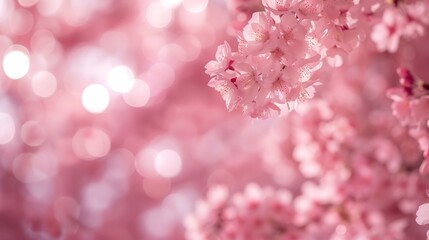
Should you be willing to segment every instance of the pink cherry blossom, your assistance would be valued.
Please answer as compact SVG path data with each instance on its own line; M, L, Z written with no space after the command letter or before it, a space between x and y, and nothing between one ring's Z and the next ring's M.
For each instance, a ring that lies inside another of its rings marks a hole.
M396 52L398 48L401 37L412 38L424 35L424 25L429 23L427 15L429 11L428 4L424 1L418 1L420 2L411 3L406 5L400 4L398 6L388 7L383 13L382 21L376 25L375 25L371 35L372 40L376 43L379 51L383 51Z
M424 159L420 167L420 171L423 175L429 173L428 165L429 141L429 129L427 125L427 122L429 118L429 94L428 90L429 88L428 84L412 75L408 69L398 68L397 72L400 77L401 88L395 88L388 91L388 96L393 100L392 107L393 114L400 120L403 125L409 128L410 135L417 139L421 149L423 152Z
M232 66L231 66L233 62L232 58L232 54L230 45L226 42L225 41L224 45L219 45L216 54L216 61L210 61L206 66L206 73L212 75L217 74L223 72L227 70L232 70Z
M264 6L265 7L274 13L278 15L280 15L284 13L287 13L290 8L290 5L292 1L288 0L262 0L262 2Z
M274 50L275 46L277 45L278 33L274 27L274 19L268 14L264 12L255 12L252 16L248 23L243 29L243 33L242 38L240 41L239 49L244 53L250 54L259 53L265 53Z
M399 45L399 41L402 34L403 29L406 24L406 18L402 15L400 11L395 8L389 8L384 11L382 20L383 21L374 26L373 31L371 35L372 40L376 43L379 51L384 51L386 50L390 52L395 52Z
M425 203L425 204L420 205L417 211L416 216L417 214L416 222L420 225L425 225L429 223L429 203Z
M312 98L317 92L314 86L318 84L320 72L331 67L339 67L346 63L348 55L364 41L371 20L369 14L374 14L378 8L374 6L371 13L367 12L360 2L342 1L336 1L332 0L323 2L311 0L289 1L267 1L262 2L265 11L254 12L241 33L237 34L238 46L238 52L233 53L237 58L232 67L223 63L224 73L212 71L215 62L211 61L207 66L207 72L213 78L224 82L221 87L211 81L210 86L215 87L227 102L228 109L240 111L253 117L261 117L276 116L275 112L279 112L282 105L286 104L289 110L295 109L299 102ZM388 26L401 25L394 20L402 16L391 9L385 11L383 19ZM395 35L386 35L389 39L389 49L396 49L400 36L399 32ZM375 40L381 44L386 44L382 32L375 36ZM304 64L307 70L303 71L307 80L300 79ZM364 2L365 7L376 5L376 2ZM231 80L237 89L231 90L231 84L227 82ZM380 22L379 28L385 26ZM412 27L411 22L407 26Z
M292 222L294 216L291 207L292 197L290 193L284 190L276 191L268 187L262 188L254 184L249 184L246 188L243 193L237 193L232 196L223 208L214 207L209 196L206 202L202 202L208 209L205 213L206 219L210 218L212 222L218 224L201 225L197 228L193 227L194 219L201 217L201 210L194 214L190 215L186 224L188 239L247 239L251 240L262 239L274 239L278 238L287 239L297 239L298 233L293 230ZM201 220L197 222L201 223Z

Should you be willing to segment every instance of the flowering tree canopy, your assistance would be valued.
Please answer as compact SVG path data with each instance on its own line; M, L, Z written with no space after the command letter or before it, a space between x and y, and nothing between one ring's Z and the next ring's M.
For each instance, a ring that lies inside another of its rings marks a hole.
M0 240L135 240L410 240L429 239L429 70L429 0L76 0L0 0Z
M419 239L415 224L429 224L428 203L418 206L425 201L426 177L429 171L429 83L415 75L412 71L428 73L422 61L429 59L426 50L429 1L330 0L230 1L231 11L245 16L245 20L232 23L238 45L224 43L218 47L215 60L206 64L206 72L211 78L209 85L220 93L229 111L238 111L253 118L268 118L279 115L282 109L295 112L285 113L283 123L275 127L283 136L274 140L277 146L270 141L264 160L275 179L289 179L280 190L249 184L243 193L230 194L224 187L214 186L209 192L206 200L199 203L195 211L186 221L188 239ZM293 177L283 176L291 171L300 171ZM426 54L417 57L415 52L423 49ZM392 73L396 70L400 80ZM393 101L389 109L389 98Z

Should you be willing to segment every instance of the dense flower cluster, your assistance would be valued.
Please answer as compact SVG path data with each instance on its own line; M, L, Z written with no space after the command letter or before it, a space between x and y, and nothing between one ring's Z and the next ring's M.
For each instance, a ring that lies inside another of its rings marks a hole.
M275 123L265 134L261 147L265 150L261 157L267 170L273 177L275 182L280 185L278 192L288 196L283 208L287 210L280 220L272 221L273 217L268 210L274 194L270 188L259 188L258 201L264 211L252 209L246 201L234 202L237 196L250 196L248 188L255 189L255 185L249 184L243 193L222 194L222 208L216 208L213 202L216 187L211 190L207 200L200 203L195 212L189 216L187 223L188 239L334 239L423 239L424 233L415 223L415 214L420 204L426 202L425 180L419 173L419 166L422 162L418 144L412 134L402 127L390 110L390 101L384 93L397 82L394 78L382 77L387 73L382 70L367 67L382 62L389 63L384 56L375 57L377 53L371 55L360 49L352 54L350 62L355 69L351 70L346 66L337 68L332 76L320 88L321 99L313 99L301 104L298 109ZM238 215L229 213L241 212L242 208L246 209L246 216L258 216L258 224L254 224L251 231ZM427 215L423 204L418 223L426 223ZM423 82L406 85L403 78L403 85L423 90L424 86ZM283 231L278 232L276 227L279 222ZM361 77L371 76L370 80ZM401 74L405 75L405 70L401 70Z
M396 81L391 72L400 62L408 66L418 61L416 50L425 46L427 38L418 42L416 46L405 45L401 48L400 39L414 40L424 35L428 22L428 1L422 1L291 1L275 1L263 0L264 11L253 13L249 21L238 34L238 51L234 52L227 42L217 48L216 60L206 64L206 73L212 77L208 85L220 92L230 110L238 110L253 117L265 118L278 114L283 107L296 110L273 124L260 142L264 150L259 156L279 189L277 193L271 187L261 188L249 183L243 193L228 194L226 187L216 187L209 190L208 199L201 202L186 222L188 239L410 239L423 239L425 231L416 224L429 224L429 214L426 194L427 185L425 176L429 171L429 84L413 75L406 69L398 69L401 87L395 89ZM270 210L276 194L287 196L281 209L287 209L279 220ZM320 82L317 90L320 98L311 99ZM212 202L221 198L222 208ZM244 216L257 216L257 221L252 217L241 218L244 211ZM398 53L393 56L379 52ZM418 63L413 68L425 68ZM372 41L364 41L369 34ZM250 229L248 221L255 221ZM258 208L251 207L256 200ZM213 197L222 191L221 197ZM248 201L236 201L237 197ZM423 158L418 148L424 152Z
M417 140L422 151L424 160L420 166L420 173L426 175L429 173L429 95L429 84L413 75L408 69L398 67L397 72L400 78L401 87L393 88L388 91L388 96L393 100L392 107L393 114L398 118L403 126L409 129L409 134ZM416 222L421 225L428 224L429 222L429 204L425 203L418 208ZM429 237L429 230L428 232L428 239Z
M249 184L243 193L238 193L230 196L227 189L223 186L216 186L210 189L207 196L207 200L199 202L197 208L195 215L191 215L186 219L185 224L189 230L187 234L188 239L279 239L286 235L291 235L294 214L292 210L292 195L287 191L274 191L271 187L261 188L254 184Z
M344 64L349 53L360 45L369 30L369 23L377 23L372 32L371 37L377 44L377 48L381 51L387 50L393 52L397 50L400 36L413 37L424 34L424 24L429 23L428 14L429 5L424 1L413 2L408 4L398 1L393 4L387 4L383 1L372 0L362 1L332 0L327 1L305 0L292 1L288 0L262 0L264 11L258 11L260 7L256 1L231 1L234 10L238 11L245 16L249 16L251 11L255 11L248 22L237 36L238 42L238 52L233 52L227 42L219 46L216 55L216 60L209 62L206 66L206 73L212 77L208 85L220 93L230 111L239 111L256 118L266 118L277 115L285 104L288 110L296 109L297 104L314 96L315 88L321 80L319 72L334 67L338 67ZM380 11L384 15L379 19Z
M254 184L248 184L243 193L229 194L227 189L223 186L216 186L211 188L208 193L207 199L198 203L196 212L186 218L185 223L187 230L187 239L206 240L223 239L227 240L238 239L246 239L250 240L265 239L310 240L317 238L338 240L357 239L407 239L420 235L413 232L414 208L417 202L416 197L421 201L422 197L421 191L422 183L418 181L418 175L399 174L396 179L388 179L381 178L377 188L369 190L365 196L355 196L351 193L356 189L349 188L350 192L331 183L337 182L336 176L330 175L319 185L309 181L303 184L302 192L295 197L287 190L274 190L269 187L262 188ZM405 189L407 193L407 198L403 199L401 195ZM360 181L365 181L363 177L359 176Z
M412 75L408 69L398 68L397 72L400 78L401 87L390 89L388 92L388 96L393 100L392 107L393 113L401 122L405 127L409 128L409 133L417 140L424 155L424 160L420 168L420 172L423 174L429 174L429 128L428 124L429 118L429 84L418 78Z

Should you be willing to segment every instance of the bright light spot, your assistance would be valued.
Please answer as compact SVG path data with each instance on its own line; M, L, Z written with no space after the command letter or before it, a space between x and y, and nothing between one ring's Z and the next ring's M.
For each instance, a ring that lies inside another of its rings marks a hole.
M5 21L3 22L10 21L11 16L14 12L14 1L10 0L1 0L0 3L0 21Z
M146 18L148 22L152 27L159 28L163 28L167 26L171 21L172 17L172 13L171 9L167 7L163 4L157 1L149 5L149 6L146 11Z
M161 3L165 6L170 8L174 8L179 6L182 2L182 0L161 0Z
M21 138L24 143L30 146L39 146L45 141L46 135L44 129L40 126L38 122L33 120L30 120L25 123L21 128Z
M9 78L14 79L19 79L23 77L28 73L30 66L30 61L29 56L25 47L18 45L13 45L9 51L7 51L3 59L3 69L5 73Z
M120 93L126 93L130 91L133 87L135 82L134 78L134 74L132 70L126 66L121 65L115 67L111 69L108 75L108 83L110 88L114 91Z
M99 84L91 84L85 88L82 94L82 103L85 109L89 112L94 114L98 114L104 112L107 108L109 104L110 100L109 92L108 91L105 87Z
M57 82L55 76L51 73L46 71L42 71L38 73L32 78L32 79L31 83L33 92L40 97L45 97L43 98L49 97L55 93L57 86Z
M184 0L183 2L183 6L187 11L192 12L201 12L205 10L208 4L208 0Z
M141 80L136 80L134 86L131 90L131 91L123 95L124 101L129 105L136 108L145 106L149 100L150 98L150 90L149 86L145 81Z
M89 160L104 157L110 150L111 144L109 136L103 131L99 129L95 128L83 128L78 131L74 136L72 142L73 149L77 156L83 159Z
M0 112L0 144L5 144L11 141L13 138L15 134L15 126L13 118L8 114Z
M168 149L164 150L163 150L158 153L155 159L155 168L159 175L163 176L164 177L171 178L177 176L180 172L182 168L182 162L181 158L178 154L178 153L172 150Z

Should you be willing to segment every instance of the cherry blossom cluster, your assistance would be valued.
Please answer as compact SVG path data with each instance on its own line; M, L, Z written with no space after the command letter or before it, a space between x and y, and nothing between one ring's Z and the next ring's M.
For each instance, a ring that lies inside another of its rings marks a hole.
M428 124L429 118L429 84L415 76L407 68L398 68L397 72L400 78L400 87L390 89L388 92L388 96L393 100L392 107L393 114L398 118L403 126L409 129L409 134L415 138L419 144L420 148L423 152L423 160L420 166L420 173L426 175L429 173L429 128ZM429 224L429 204L425 203L418 208L416 222L421 225ZM427 234L429 236L429 230Z
M410 135L416 138L423 153L424 159L420 167L420 172L423 174L429 174L429 128L428 124L429 118L429 84L413 75L408 69L402 68L398 68L397 72L400 78L401 87L393 88L388 91L388 96L393 100L392 107L393 114L399 119L402 125L408 127Z
M363 215L373 215L379 218L376 229L380 230L390 239L409 239L402 229L408 226L413 226L413 215L419 204L425 200L424 192L425 186L417 171L419 162L418 155L408 153L417 150L413 145L413 139L407 135L406 131L400 131L394 134L390 132L394 123L392 118L371 124L355 121L349 111L346 116L338 106L318 101L309 101L300 107L298 114L287 115L293 119L284 124L285 128L293 129L279 147L282 154L278 162L269 162L270 169L284 169L285 165L292 168L290 161L296 162L296 170L307 179L317 179L318 183L303 183L302 188L302 195L296 198L310 205L323 203L350 207L349 211L364 211ZM377 239L382 236L372 230L364 229L360 225L367 220L357 220L346 227L348 234L356 234L336 238L332 236L323 239L354 239L358 236L367 239ZM317 209L311 208L304 213L309 214L319 213L323 216L331 214L325 209ZM384 113L376 117L385 118L390 116ZM343 225L338 225L338 231L342 232ZM365 137L365 129L372 133ZM327 226L319 227L324 230L332 228ZM405 147L400 153L401 145ZM374 115L372 111L367 115ZM363 116L362 111L359 115Z
M287 230L281 233L275 231L277 238L268 238L264 235L259 235L269 224L255 225L250 234L247 225L238 225L234 214L229 214L245 207L245 203L238 206L234 200L237 196L248 195L246 187L244 193L224 194L222 210L213 211L212 196L201 203L204 207L196 209L187 222L187 239L378 239L422 239L426 231L415 223L415 214L420 205L428 200L425 193L427 187L426 180L419 172L419 167L422 161L418 142L413 134L403 127L392 114L390 107L391 101L384 93L397 83L389 75L390 69L395 68L395 63L389 60L390 56L375 52L369 53L362 47L350 54L349 65L334 69L331 74L320 75L327 79L319 89L320 99L312 99L300 104L298 109L277 121L269 122L270 127L266 132L261 143L263 151L259 154L266 170L273 178L280 192L286 191L293 196L287 203L288 214L284 215L282 228ZM401 91L411 94L408 98L422 97L426 94L425 83L418 80L407 71L401 69L402 83ZM422 205L417 222L421 224L427 222L426 205ZM269 205L272 200L264 194L265 188L260 188L259 195L263 205ZM271 213L267 211L257 222L270 223ZM422 106L416 113L424 114L428 107ZM424 46L426 40L421 40L416 47ZM218 227L213 231L213 222L223 224L214 224ZM233 228L228 224L234 221Z
M247 239L279 239L286 236L293 236L292 231L298 231L292 224L294 220L294 214L292 206L292 195L287 191L276 191L269 187L262 188L255 184L249 184L243 193L238 193L230 195L227 188L223 186L216 186L210 189L207 195L207 200L198 202L195 214L191 215L185 220L185 224L188 230L186 235L188 239Z
M206 66L206 73L212 77L208 85L220 93L229 111L238 111L255 118L266 118L278 115L285 105L289 111L295 109L298 103L314 97L315 87L323 81L318 72L343 65L347 60L349 53L360 45L370 30L370 24L375 24L371 36L379 51L396 52L401 36L409 38L423 35L425 24L429 23L429 4L425 1L394 1L389 4L384 1L376 0L349 1L343 0L318 1L314 0L282 0L244 1L233 0L229 4L233 12L240 16L233 23L234 28L243 30L237 34L238 44L238 52L233 52L227 42L219 46L216 55L216 60L209 62ZM242 24L248 19L247 25Z
M417 215L416 220L416 222L420 225L424 225L429 224L429 203L425 203L425 204L420 205L416 214ZM429 238L429 230L427 233L427 238Z
M278 189L278 201L283 203L280 219L273 215L271 209L276 195L271 188L259 188L252 184L247 185L243 193L228 194L226 188L216 187L211 188L206 199L198 203L195 212L189 216L186 222L188 240L203 239L328 239L423 239L424 231L415 224L415 213L421 203L426 201L425 189L426 185L418 170L421 160L416 142L406 129L402 128L389 109L390 100L383 94L391 84L389 78L380 78L366 67L381 59L371 60L370 56L363 54L353 58L354 71L344 68L336 69L336 77L331 78L320 88L323 99L313 99L301 104L299 108L275 124L266 133L262 143L266 153L261 155L267 169L277 183L283 186ZM369 86L354 70L378 80ZM258 208L252 208L256 201ZM238 201L244 197L248 201ZM372 101L378 105L367 104Z
M423 175L429 172L428 104L427 100L429 85L414 76L406 69L399 69L398 73L401 78L401 87L389 90L388 96L395 101L392 106L394 114L407 128L401 127L389 109L390 103L384 93L395 83L388 79L388 70L396 63L373 53L360 51L359 56L351 56L369 32L378 52L398 52L400 38L413 39L424 35L428 22L428 1L261 1L265 11L253 13L248 23L238 35L238 51L234 52L227 42L217 48L216 60L206 64L206 73L212 77L208 85L220 92L229 110L237 110L254 117L265 118L278 114L283 106L297 111L289 115L267 132L263 145L266 150L261 156L268 172L272 173L275 183L288 187L279 189L280 194L287 190L287 210L280 221L273 217L270 208L274 194L272 188L259 188L252 184L248 185L243 194L237 193L230 195L224 189L218 198L212 189L206 201L202 201L186 221L187 239L421 239L425 233L414 223L429 224L429 204L421 204L426 201L425 191L427 187ZM409 53L409 49L420 49L408 46L408 56L395 56L397 61L412 64L419 59ZM324 86L319 86L323 100L309 100L296 109L297 103L313 97L316 87L322 81ZM330 68L336 73L335 78L326 73ZM256 214L257 218L250 229L248 221L252 222ZM252 209L253 203L256 197L258 208ZM214 199L222 199L222 204L214 204ZM419 146L424 152L424 160L419 153ZM376 66L381 69L366 70L370 66ZM243 195L249 201L238 201ZM245 220L240 216L245 208ZM375 25L372 30L367 23ZM332 68L344 66L338 70Z
M280 112L279 105L286 105L289 110L295 109L297 104L314 96L315 87L320 80L316 73L325 64L333 66L341 66L345 60L346 55L360 44L365 36L358 23L363 13L358 5L351 1L316 1L312 0L292 1L285 1L263 0L265 11L255 12L248 23L238 35L238 52L232 52L228 43L219 46L216 56L216 60L209 62L206 66L207 72L212 78L208 85L220 93L230 111L235 110L240 111L253 117L265 118L275 115Z
M418 36L422 36L425 32L424 25L429 24L429 2L425 1L408 1L396 0L392 2L394 3L387 6L383 13L381 21L374 26L371 36L372 40L375 42L379 51L396 52L399 46L400 39L401 37L410 38L414 38Z
M276 190L270 187L260 187L252 183L247 185L243 193L230 194L225 186L215 186L210 189L205 200L200 200L196 207L196 211L186 218L185 225L187 229L186 238L190 240L207 240L222 239L226 240L241 239L253 240L264 239L310 240L316 238L337 240L358 239L409 239L419 235L414 225L414 205L422 199L421 192L422 184L418 179L418 175L396 175L397 179L389 179L387 183L379 182L377 189L371 189L366 196L356 196L351 193L357 190L352 188L345 189L333 184L337 179L331 175L318 185L310 181L304 183L300 194L294 196L290 191L282 189ZM405 189L408 198L401 198ZM362 184L365 184L365 178L361 178Z

